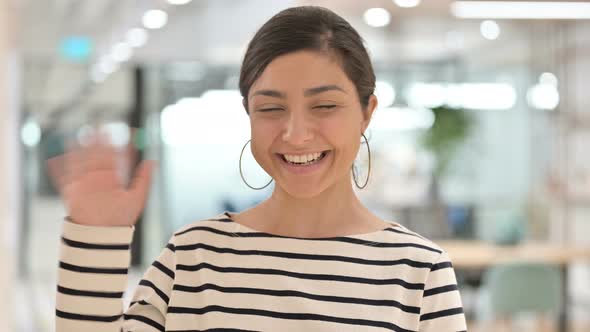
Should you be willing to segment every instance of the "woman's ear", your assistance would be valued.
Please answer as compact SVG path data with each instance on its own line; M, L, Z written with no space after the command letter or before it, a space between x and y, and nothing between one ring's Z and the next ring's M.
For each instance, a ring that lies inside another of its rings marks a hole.
M373 112L376 110L378 103L377 97L373 94L369 97L368 103L366 109L363 113L363 117L364 117L362 125L362 133L364 133L368 127L372 118Z

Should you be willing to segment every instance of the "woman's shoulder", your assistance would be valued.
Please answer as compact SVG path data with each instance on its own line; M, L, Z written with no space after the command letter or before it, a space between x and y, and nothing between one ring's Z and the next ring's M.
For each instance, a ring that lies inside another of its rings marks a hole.
M434 241L398 223L386 220L386 221L392 225L386 230L391 237L391 242L406 246L411 251L426 254L430 256L430 260L439 260L441 255L446 254L444 249Z
M231 235L231 229L233 222L225 212L211 217L197 220L196 220L177 229L174 233L173 237L178 241L182 241L183 239L199 237L203 234L226 234Z

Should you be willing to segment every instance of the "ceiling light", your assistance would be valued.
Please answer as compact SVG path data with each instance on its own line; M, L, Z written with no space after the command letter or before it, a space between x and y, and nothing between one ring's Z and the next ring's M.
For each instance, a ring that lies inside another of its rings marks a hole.
M560 97L557 87L551 84L545 83L539 83L528 89L527 94L527 101L530 106L542 110L552 110L556 109L559 104Z
M403 8L409 8L418 6L420 4L421 0L394 0L395 4Z
M29 147L34 147L40 142L42 133L40 126L35 122L30 120L25 123L21 129L21 139L24 144Z
M112 59L117 62L124 62L130 59L132 55L132 50L130 46L126 43L122 42L116 44L112 47L111 54Z
M555 74L549 72L545 72L541 74L539 78L539 82L542 84L546 84L556 86L558 85L558 80Z
M531 1L456 1L451 4L451 11L453 15L460 18L477 19L491 18L498 19L590 19L590 3L584 2L579 2L555 1L551 2Z
M118 64L114 61L109 56L105 56L100 62L98 66L99 66L100 72L101 70L104 74L109 75L115 72L118 68Z
M364 14L364 19L366 23L370 26L375 27L381 27L385 26L389 24L391 19L390 13L384 8L369 8Z
M500 28L498 24L494 21L492 20L486 20L481 23L480 28L481 35L485 38L489 40L494 40L498 38L500 34Z
M159 29L166 25L168 18L167 12L160 10L149 10L143 15L142 22L145 27L149 29Z
M147 42L148 36L148 34L146 30L141 28L136 28L129 30L126 35L126 39L128 44L132 47L136 47L135 48L143 46Z

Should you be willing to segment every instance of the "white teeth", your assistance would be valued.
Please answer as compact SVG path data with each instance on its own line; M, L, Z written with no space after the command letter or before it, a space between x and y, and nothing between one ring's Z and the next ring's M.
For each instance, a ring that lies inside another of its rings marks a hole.
M318 153L309 154L305 155L284 155L285 159L290 162L299 163L306 163L317 159L323 154L318 152Z

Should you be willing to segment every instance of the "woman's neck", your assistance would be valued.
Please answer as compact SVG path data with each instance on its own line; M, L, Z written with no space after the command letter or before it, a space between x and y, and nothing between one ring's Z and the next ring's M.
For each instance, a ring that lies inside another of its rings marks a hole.
M253 208L243 213L244 222L248 222L250 226L264 232L281 235L297 237L326 237L375 231L384 228L385 223L369 212L360 201L354 192L350 181L341 181L341 182L325 190L317 196L305 199L295 198L277 186L270 198Z

